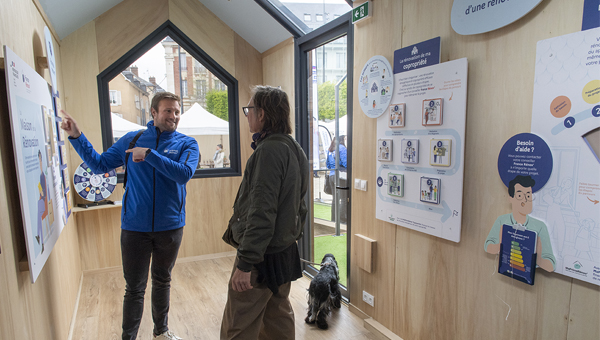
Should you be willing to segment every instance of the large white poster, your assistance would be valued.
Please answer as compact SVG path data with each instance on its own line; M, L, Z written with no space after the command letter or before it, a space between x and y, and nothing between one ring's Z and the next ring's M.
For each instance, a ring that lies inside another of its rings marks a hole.
M553 158L553 171L546 185L536 194L532 216L546 222L556 260L556 272L588 282L600 285L600 172L600 162L598 153L600 132L600 28L588 30L540 41L537 45L532 121L532 132L543 138L550 147Z
M467 85L467 59L461 59L401 73L395 74L394 93L389 107L377 120L377 172L376 217L381 220L456 242L460 241L462 211Z
M5 68L13 141L13 145L18 181L19 192L31 280L35 282L44 265L66 222L64 193L60 160L56 119L50 88L47 82L28 65L6 46L4 46Z

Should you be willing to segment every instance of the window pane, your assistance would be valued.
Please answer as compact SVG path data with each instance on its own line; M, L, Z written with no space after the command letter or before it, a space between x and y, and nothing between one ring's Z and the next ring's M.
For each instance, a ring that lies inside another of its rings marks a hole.
M290 21L304 23L310 31L320 27L325 24L350 11L353 8L344 0L268 0L277 8L279 8L283 15L290 18ZM310 20L314 16L316 20Z
M153 119L150 104L155 93L167 91L174 93L182 98L181 117L177 130L198 140L201 157L198 169L230 166L228 88L223 82L190 54L168 36L146 53L109 82L113 138L114 143L128 132L146 128L147 123ZM122 168L116 171L122 173Z

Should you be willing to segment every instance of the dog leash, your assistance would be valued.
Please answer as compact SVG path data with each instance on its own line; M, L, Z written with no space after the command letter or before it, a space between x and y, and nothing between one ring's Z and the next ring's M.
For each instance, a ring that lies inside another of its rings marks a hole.
M305 260L301 258L300 257L300 261L310 264L315 265L322 266L320 265L322 264L313 262L306 260Z

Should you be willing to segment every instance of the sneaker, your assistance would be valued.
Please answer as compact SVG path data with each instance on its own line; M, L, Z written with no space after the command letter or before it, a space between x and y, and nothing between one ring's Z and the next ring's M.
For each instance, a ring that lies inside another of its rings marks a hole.
M157 336L158 335L153 335L153 339L156 340L181 340L183 339L175 335L172 331L168 330L167 331Z

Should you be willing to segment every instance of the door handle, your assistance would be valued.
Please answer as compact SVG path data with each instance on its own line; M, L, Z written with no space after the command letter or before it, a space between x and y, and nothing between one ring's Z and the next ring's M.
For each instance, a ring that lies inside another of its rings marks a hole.
M338 189L343 190L349 190L349 187L342 187L337 186L334 188Z

